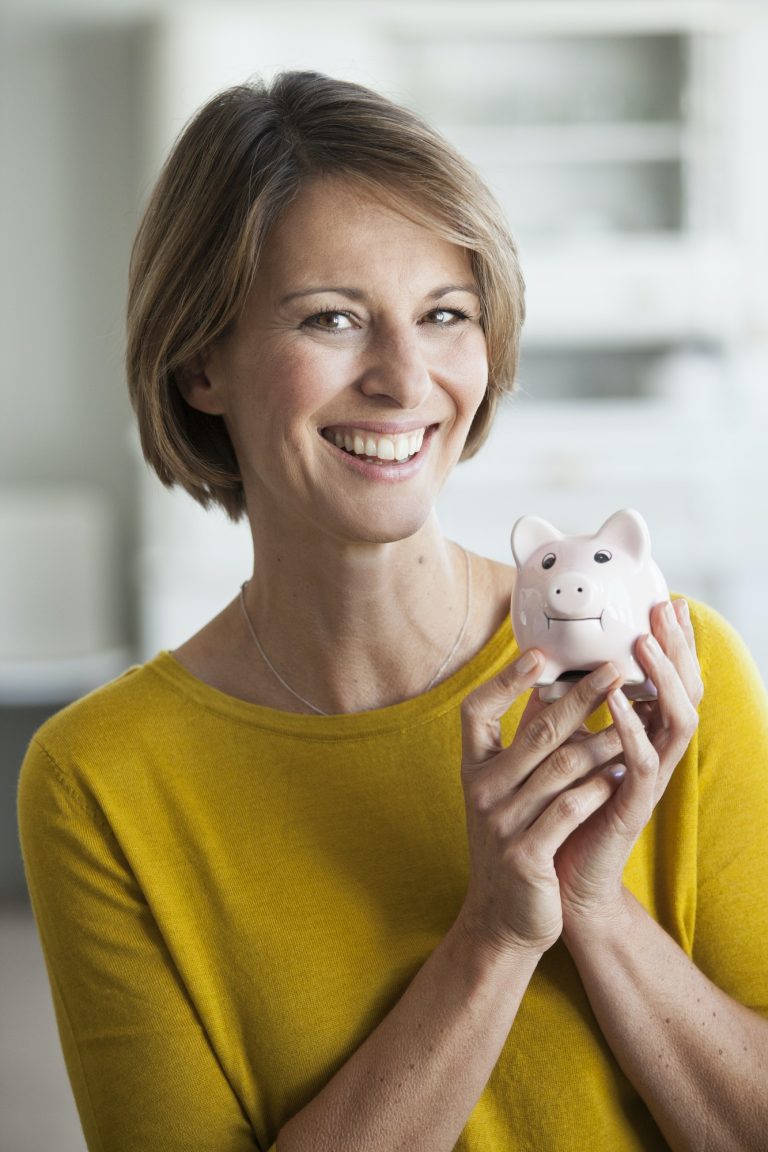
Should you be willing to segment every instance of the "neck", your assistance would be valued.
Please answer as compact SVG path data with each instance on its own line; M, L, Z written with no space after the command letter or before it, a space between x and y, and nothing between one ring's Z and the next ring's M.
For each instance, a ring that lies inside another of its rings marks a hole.
M302 708L280 684L275 672L301 697L323 712L353 712L392 704L424 691L444 662L461 633L467 614L467 565L461 549L443 538L433 516L417 534L393 543L349 544L328 538L314 541L310 552L306 539L293 532L282 539L254 539L256 563L243 599L267 662L266 672L285 696L285 708ZM241 619L245 660L266 666ZM450 675L467 657L466 643L459 644L439 677Z

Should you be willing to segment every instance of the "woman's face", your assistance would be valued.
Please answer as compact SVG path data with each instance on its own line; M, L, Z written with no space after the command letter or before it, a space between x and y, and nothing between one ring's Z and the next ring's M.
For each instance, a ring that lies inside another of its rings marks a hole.
M485 338L480 325L480 302L467 251L444 240L348 182L323 177L304 189L270 233L244 313L234 330L207 355L203 379L184 390L191 404L223 414L239 461L251 517L261 528L327 532L344 539L382 542L411 536L427 521L443 483L460 456L473 417L483 397L488 374Z

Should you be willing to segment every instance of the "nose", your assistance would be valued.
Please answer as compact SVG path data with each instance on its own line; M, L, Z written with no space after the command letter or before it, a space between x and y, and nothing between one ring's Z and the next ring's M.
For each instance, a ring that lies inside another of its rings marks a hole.
M359 384L361 391L367 396L386 400L393 406L406 409L415 409L426 399L433 384L419 342L417 332L408 326L379 333L369 346L366 363Z
M595 586L585 575L575 571L566 571L550 582L547 589L547 599L549 608L559 616L571 617L581 617L587 615L593 606Z

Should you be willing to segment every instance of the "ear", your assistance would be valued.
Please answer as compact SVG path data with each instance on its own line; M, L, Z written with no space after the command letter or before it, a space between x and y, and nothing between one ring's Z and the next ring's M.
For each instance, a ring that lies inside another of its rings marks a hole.
M612 544L628 554L639 563L644 561L650 556L651 546L649 530L644 519L636 510L626 509L616 512L607 520L593 538L599 539L601 543Z
M535 551L546 543L563 539L562 533L545 520L532 516L524 516L517 521L512 529L511 540L512 551L517 565L520 569Z
M190 407L209 414L224 415L225 409L222 386L217 376L210 373L210 357L203 353L198 353L177 369L174 375L175 382L179 392Z

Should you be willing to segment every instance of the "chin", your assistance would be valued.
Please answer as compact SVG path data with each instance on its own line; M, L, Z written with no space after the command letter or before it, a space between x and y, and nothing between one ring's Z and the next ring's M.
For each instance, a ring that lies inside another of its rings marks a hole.
M434 504L397 510L380 507L361 517L359 513L337 516L337 531L344 539L373 544L384 544L409 539L423 530L435 514Z

